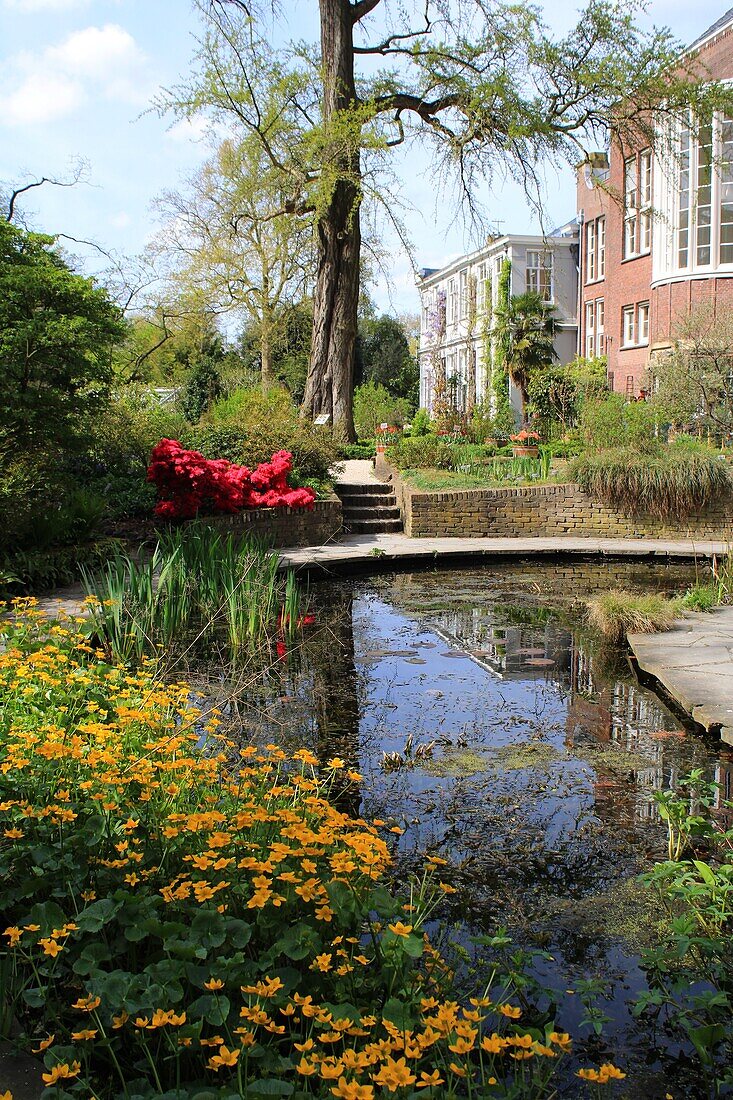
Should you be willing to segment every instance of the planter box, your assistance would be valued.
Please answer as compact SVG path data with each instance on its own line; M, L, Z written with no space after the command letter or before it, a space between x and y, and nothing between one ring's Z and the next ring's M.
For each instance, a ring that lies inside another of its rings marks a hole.
M513 456L518 458L520 457L535 458L539 457L539 447L536 445L513 445L512 450Z

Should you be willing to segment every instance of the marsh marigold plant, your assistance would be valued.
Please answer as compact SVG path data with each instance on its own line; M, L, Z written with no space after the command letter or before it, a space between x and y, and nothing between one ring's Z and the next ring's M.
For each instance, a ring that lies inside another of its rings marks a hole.
M161 683L149 671L110 665L87 639L83 621L50 623L26 603L6 617L0 654L0 884L4 921L0 928L0 1021L25 1049L44 1061L48 1098L185 1098L281 1096L371 1100L379 1097L540 1096L570 1042L566 1034L524 1026L520 1007L480 997L462 1004L450 993L446 968L422 928L439 891L437 858L414 885L406 907L388 887L389 848L374 824L342 814L327 799L329 777L358 781L341 760L320 761L306 749L289 756L272 744L262 749L218 737L218 714L197 711L185 683Z

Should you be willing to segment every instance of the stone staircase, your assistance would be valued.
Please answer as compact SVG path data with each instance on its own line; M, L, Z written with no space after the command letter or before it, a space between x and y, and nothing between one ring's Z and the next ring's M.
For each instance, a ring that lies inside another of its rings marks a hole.
M392 486L386 483L371 481L362 483L336 483L335 490L342 502L344 532L354 534L401 532L403 528L400 512Z

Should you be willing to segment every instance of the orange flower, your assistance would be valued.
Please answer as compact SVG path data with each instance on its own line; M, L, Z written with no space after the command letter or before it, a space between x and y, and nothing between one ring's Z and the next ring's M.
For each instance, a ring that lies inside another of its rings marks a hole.
M3 935L9 938L9 946L13 947L19 944L23 933L21 929L17 927L12 926L5 929Z
M336 1086L331 1088L331 1093L342 1100L373 1100L374 1094L374 1088L370 1085L361 1085L356 1082L349 1082L344 1076L340 1077Z
M218 1054L211 1057L208 1062L209 1067L217 1072L221 1068L225 1066L234 1066L239 1058L240 1053L239 1049L230 1051L225 1045L221 1045Z
M57 956L63 949L61 945L56 940L49 938L42 938L38 942L43 948L45 954L53 958Z
M224 987L224 983L219 979L215 979L213 978L208 981L204 983L204 988L210 991L216 991L220 990Z
M77 1061L73 1061L71 1066L67 1063L55 1065L49 1073L42 1074L42 1081L49 1086L56 1084L59 1080L72 1078L78 1076L81 1069L81 1064Z
M71 1007L81 1011L92 1012L101 1004L101 1000L98 996L89 995L79 998Z
M388 924L388 928L394 935L406 938L408 936L413 932L413 925L406 925L399 921L393 924Z
M55 1039L55 1034L53 1034L45 1040L39 1042L39 1046L37 1048L33 1048L33 1053L40 1053L46 1050L50 1046L52 1045Z
M416 1088L435 1087L444 1083L444 1079L440 1075L440 1071L436 1070L431 1075L424 1071L421 1073L420 1079L416 1084Z
M75 1041L84 1041L94 1039L98 1033L98 1029L84 1029L78 1032L72 1032L71 1038Z

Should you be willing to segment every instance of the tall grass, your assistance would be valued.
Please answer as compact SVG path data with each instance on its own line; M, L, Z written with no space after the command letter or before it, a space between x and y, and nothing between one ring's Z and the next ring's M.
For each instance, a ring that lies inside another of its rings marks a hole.
M101 570L84 570L83 581L88 595L97 599L90 607L99 640L113 660L138 663L147 657L201 650L212 644L225 644L232 655L263 648L285 629L283 624L295 624L301 613L299 588L291 575L283 579L278 572L278 557L259 542L241 542L231 535L224 536L204 525L192 525L163 534L148 560L141 561L119 551Z
M659 594L636 594L621 590L597 595L587 601L589 625L610 641L617 644L623 642L629 633L652 633L669 629L680 616L680 601L670 600Z
M681 519L709 505L719 496L733 487L727 465L713 454L670 448L658 454L643 454L625 448L584 455L575 461L571 468L571 475L583 491L626 513L651 515L661 519Z

